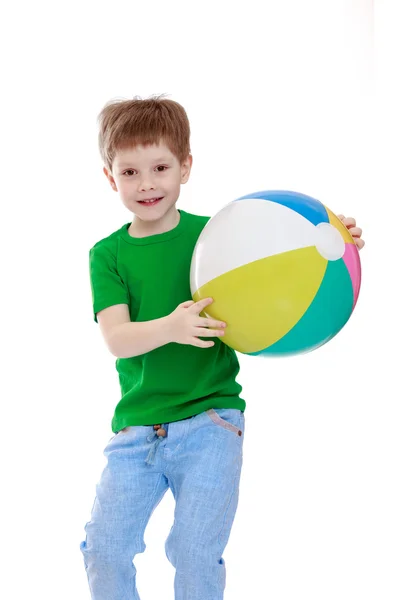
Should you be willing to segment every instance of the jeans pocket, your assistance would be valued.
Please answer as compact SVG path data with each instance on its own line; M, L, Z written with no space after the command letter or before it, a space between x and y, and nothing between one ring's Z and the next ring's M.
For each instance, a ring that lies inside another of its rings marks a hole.
M232 432L237 436L242 437L244 428L243 427L244 420L244 416L243 412L237 409L210 409L205 411L209 418L214 422L216 426L219 426Z

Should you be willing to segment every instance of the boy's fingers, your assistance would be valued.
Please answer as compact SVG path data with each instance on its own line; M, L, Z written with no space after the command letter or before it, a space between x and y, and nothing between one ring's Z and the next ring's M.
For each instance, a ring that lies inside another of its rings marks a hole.
M217 328L226 327L226 323L222 321L219 321L212 319L200 317L199 324L199 326Z
M224 331L223 329L212 329L198 327L198 333L196 333L196 336L207 337L218 337L223 336L225 332Z
M349 229L350 234L354 237L361 237L363 232L362 233L362 229L358 227L353 227Z
M193 307L196 312L200 313L206 306L210 305L213 301L213 299L211 298L205 298L195 303L194 307Z
M349 217L343 219L342 222L346 227L355 227L356 225L356 220L353 218Z
M211 347L215 345L215 342L213 341L207 341L201 340L195 337L194 339L193 337L192 345L193 345L200 348L206 348Z
M196 303L192 300L190 301L186 301L180 304L179 306L184 307L182 308L187 308L191 306Z

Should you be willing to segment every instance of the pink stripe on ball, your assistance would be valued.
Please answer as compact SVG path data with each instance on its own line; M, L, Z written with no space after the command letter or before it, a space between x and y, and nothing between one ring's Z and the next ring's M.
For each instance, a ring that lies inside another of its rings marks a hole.
M361 265L360 261L358 248L355 244L345 243L345 251L343 259L347 268L349 272L353 287L353 292L354 296L353 307L354 308L357 301L360 289L361 281Z

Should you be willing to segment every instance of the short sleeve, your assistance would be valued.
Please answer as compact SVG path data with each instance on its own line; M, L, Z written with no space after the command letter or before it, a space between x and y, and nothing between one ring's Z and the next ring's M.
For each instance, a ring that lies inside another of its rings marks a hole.
M127 304L129 307L129 292L117 271L116 258L111 249L103 245L98 245L90 248L89 255L90 281L91 285L94 320L97 324L97 313L102 310L110 306L118 304Z

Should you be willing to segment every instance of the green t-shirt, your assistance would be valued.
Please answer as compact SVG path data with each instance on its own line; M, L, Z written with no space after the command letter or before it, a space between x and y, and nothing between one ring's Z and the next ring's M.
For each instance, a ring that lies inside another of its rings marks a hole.
M191 417L211 408L234 408L245 411L246 402L238 396L243 388L236 380L239 369L239 363L235 352L217 338L208 338L216 342L212 348L203 348L175 343L170 343L139 356L117 359L116 364L121 390L121 398L116 406L111 426L114 433L125 427L133 425L149 425L167 423ZM175 228L167 232L142 238L134 238L128 233L129 223L94 245L89 252L90 272L94 317L97 323L96 313L112 305L124 303L129 307L131 321L146 321L160 318L172 313L179 304L192 298L190 288L190 264L196 242L209 217L194 215L179 209L181 219Z

